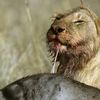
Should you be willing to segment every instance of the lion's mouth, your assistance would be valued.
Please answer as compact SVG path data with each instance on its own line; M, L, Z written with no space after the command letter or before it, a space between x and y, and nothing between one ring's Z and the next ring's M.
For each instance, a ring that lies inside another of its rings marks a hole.
M63 43L64 42L60 41L57 35L49 35L51 34L47 35L48 42L47 40L50 51L54 52L55 54L58 50L60 54L61 53L67 52L68 49L72 47L71 46L69 42L70 41L65 40L67 41Z
M50 51L57 52L59 49L59 53L61 53L66 52L70 47L71 49L70 36L69 32L65 33L61 32L58 34L56 33L54 29L51 28L48 32L47 35L47 39L48 45L50 49Z
M52 41L48 43L49 45L50 50L54 52L57 52L59 49L59 53L62 53L67 51L67 44L64 44L58 41Z

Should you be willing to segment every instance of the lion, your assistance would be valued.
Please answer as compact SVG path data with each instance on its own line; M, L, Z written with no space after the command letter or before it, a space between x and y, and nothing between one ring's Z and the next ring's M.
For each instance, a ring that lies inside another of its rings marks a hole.
M93 11L88 8L84 7L78 7L63 13L59 14L56 16L47 33L47 42L49 49L50 52L53 53L54 57L56 56L56 52L58 51L58 54L56 62L59 62L59 65L56 72L62 74L63 74L68 77L70 77L78 81L94 87L96 87L100 89L100 22L98 17Z

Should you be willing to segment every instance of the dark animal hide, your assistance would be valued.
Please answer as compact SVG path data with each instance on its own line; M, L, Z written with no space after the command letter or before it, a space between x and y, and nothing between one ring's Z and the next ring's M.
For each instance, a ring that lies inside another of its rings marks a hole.
M41 74L37 75L29 76L14 82L14 83L11 84L2 89L1 88L0 95L0 100L100 100L100 90L97 89L80 83L73 80L69 78L66 78L63 76L55 74Z

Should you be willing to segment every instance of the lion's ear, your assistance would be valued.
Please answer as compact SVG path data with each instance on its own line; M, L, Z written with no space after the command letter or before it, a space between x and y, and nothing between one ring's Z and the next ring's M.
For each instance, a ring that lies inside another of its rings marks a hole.
M97 29L99 36L100 34L100 18L97 18L95 22Z

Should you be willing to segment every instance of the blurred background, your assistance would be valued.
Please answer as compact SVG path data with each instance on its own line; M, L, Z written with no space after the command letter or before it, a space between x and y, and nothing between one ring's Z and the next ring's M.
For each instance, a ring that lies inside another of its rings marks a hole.
M10 83L16 80L25 76L34 74L39 73L50 72L51 68L52 65L50 61L51 59L49 56L48 49L46 45L46 33L49 28L51 23L52 23L51 17L56 13L61 13L73 8L76 7L80 6L80 0L0 0L0 88L1 88ZM99 17L100 15L100 0L83 0L86 6L93 10Z

